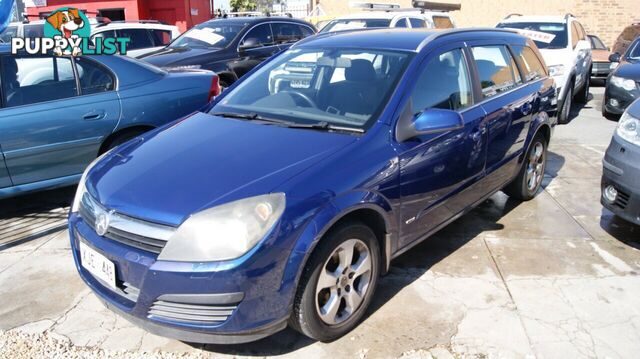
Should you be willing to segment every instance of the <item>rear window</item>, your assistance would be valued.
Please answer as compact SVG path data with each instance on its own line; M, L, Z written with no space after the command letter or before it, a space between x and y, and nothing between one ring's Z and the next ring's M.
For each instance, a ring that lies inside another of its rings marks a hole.
M433 18L434 25L436 29L443 29L452 28L454 27L452 22L450 18L445 16L435 16L431 17Z
M567 47L568 42L567 29L567 23L528 22L520 22L518 23L501 23L496 26L499 28L510 28L529 31L524 35L531 37L534 41L538 48L543 49L563 48Z
M17 35L18 28L15 26L10 26L6 28L4 32L0 33L0 43L9 43L13 37L16 37Z

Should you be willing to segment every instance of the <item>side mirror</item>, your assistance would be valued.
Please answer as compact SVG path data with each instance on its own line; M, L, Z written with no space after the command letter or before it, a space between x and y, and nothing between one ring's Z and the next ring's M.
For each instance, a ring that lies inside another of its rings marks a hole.
M611 54L609 57L609 61L612 62L620 62L621 58L621 56L618 52Z
M464 122L461 115L455 111L435 108L431 108L426 110L414 117L409 118L405 117L399 121L396 134L398 142L401 142L420 135L443 132L460 129L464 127Z
M241 51L245 51L251 49L256 48L260 46L259 42L257 38L245 38L243 42L239 47L240 52Z

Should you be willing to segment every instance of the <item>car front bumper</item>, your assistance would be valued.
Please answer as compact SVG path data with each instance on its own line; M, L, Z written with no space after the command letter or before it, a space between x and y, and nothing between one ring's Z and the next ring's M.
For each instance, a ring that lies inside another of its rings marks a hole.
M611 67L610 69L611 63L609 62L593 62L591 76L592 79L596 78L597 79L606 79L610 73L611 71Z
M601 187L602 194L600 203L615 214L624 219L633 223L640 225L640 148L621 139L615 134L602 162L604 166ZM604 189L609 186L613 186L617 190L618 194L613 202L604 198Z
M154 253L131 247L98 235L76 213L69 216L69 229L71 245L76 267L81 277L107 307L137 325L155 334L189 342L223 344L243 343L257 340L286 328L293 294L292 286L283 286L283 272L291 252L275 247L261 249L248 258L223 262L193 263L157 261ZM117 288L113 288L87 271L80 263L79 240L98 252L115 264Z
M630 91L618 87L611 84L611 81L607 81L603 102L604 110L608 113L617 115L621 115L625 110L636 98L640 97L640 86L636 84L636 88Z

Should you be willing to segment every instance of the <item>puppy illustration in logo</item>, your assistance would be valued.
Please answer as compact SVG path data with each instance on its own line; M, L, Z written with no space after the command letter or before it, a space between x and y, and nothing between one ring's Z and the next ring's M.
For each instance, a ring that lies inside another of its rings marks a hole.
M60 32L64 38L77 38L78 36L75 32L81 29L85 26L85 22L80 15L79 10L74 8L66 8L68 9L55 11L45 19L52 27ZM72 56L79 56L81 51L80 48L73 48L72 52ZM60 47L56 47L53 51L59 56L63 55L63 51ZM65 50L64 53L69 54L69 50Z

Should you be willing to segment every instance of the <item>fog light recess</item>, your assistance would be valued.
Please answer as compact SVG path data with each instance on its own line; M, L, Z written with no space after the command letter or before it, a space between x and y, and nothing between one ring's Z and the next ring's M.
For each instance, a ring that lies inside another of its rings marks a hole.
M618 192L614 186L610 185L606 186L603 192L603 195L604 199L611 203L615 202L616 198L617 198Z

